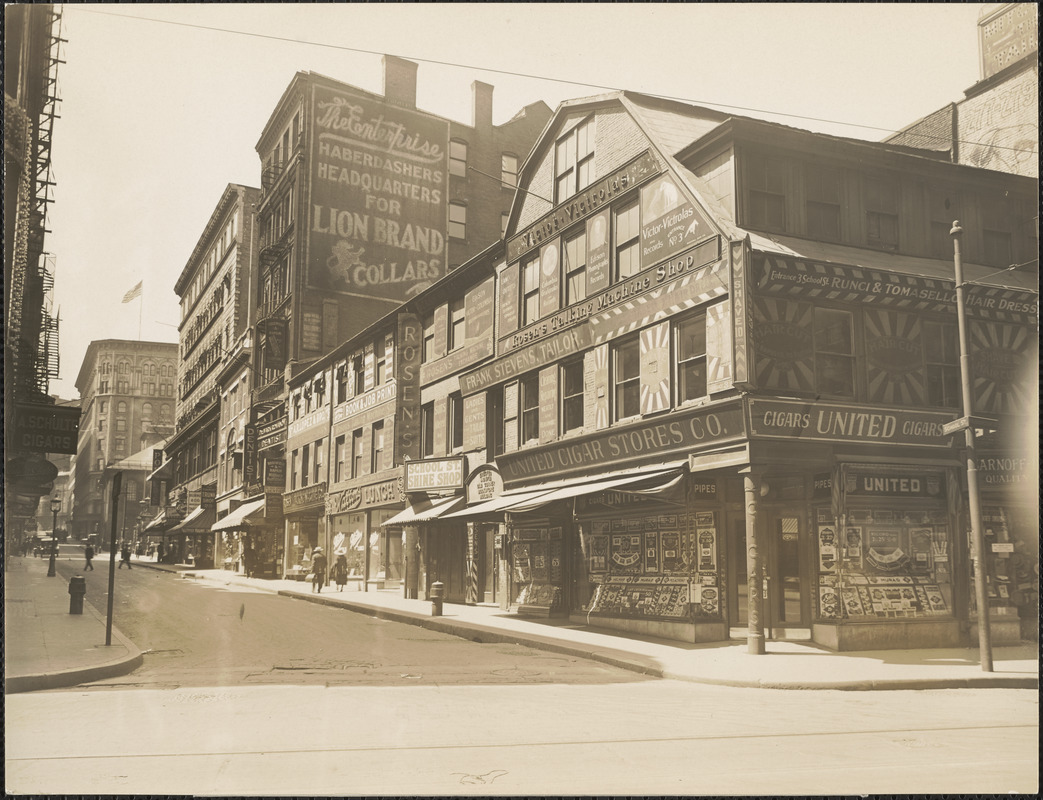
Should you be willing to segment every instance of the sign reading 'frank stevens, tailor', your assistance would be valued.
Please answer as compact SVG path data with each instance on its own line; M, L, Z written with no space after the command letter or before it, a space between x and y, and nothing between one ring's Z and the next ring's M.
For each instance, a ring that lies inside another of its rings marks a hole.
M401 302L418 293L445 273L447 208L447 122L371 99L318 86L314 90L311 189L309 208L308 282L310 287Z

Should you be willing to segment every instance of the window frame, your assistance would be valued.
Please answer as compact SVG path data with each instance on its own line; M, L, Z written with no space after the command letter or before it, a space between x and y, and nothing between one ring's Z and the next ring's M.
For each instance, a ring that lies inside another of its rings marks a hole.
M584 361L582 357L563 362L559 368L560 424L560 428L563 435L581 431L584 427ZM569 393L569 373L573 370L578 370L578 391ZM570 424L570 418L574 421L578 412L578 424Z
M679 407L706 399L709 393L708 389L706 325L706 314L704 309L693 314L688 314L676 320L672 326L674 353L673 361L675 366L674 385L674 404ZM698 326L701 331L702 347L700 352L685 356L684 339L684 329L690 325ZM702 363L701 394L691 394L686 390L688 381L687 365L692 364L696 366Z
M373 421L371 428L370 467L371 474L380 471L383 467L383 461L385 445L384 420Z
M638 335L623 338L610 348L610 384L612 392L612 418L614 423L640 417L640 341ZM625 358L624 351L633 351L636 370L634 374L621 378L621 358ZM630 412L631 403L637 406Z
M451 201L448 205L448 228L447 232L450 239L467 240L467 205L459 202ZM454 218L454 211L457 212L457 218Z
M925 400L931 408L960 409L962 404L962 386L961 382L958 335L958 328L955 324L923 319L922 326L925 386ZM932 339L937 341L941 352L938 358L932 352ZM941 388L941 397L932 392L932 386Z
M641 225L639 200L636 196L632 201L613 209L612 220L612 269L615 283L630 279L641 271L640 254L640 231ZM632 211L635 215L632 234L629 229L631 223L627 220L627 228L623 229L621 221L625 216L629 216ZM624 275L621 266L621 256L625 251L631 271ZM621 242L620 235L627 236Z
M447 352L451 352L464 346L466 335L465 298L461 296L449 301L447 313Z
M857 369L858 360L856 338L855 314L851 310L829 306L817 306L813 309L812 340L814 371L814 388L817 395L845 399L857 399L859 392ZM822 334L832 326L820 325L820 316L826 314L847 316L847 329L850 345L849 352L824 348L821 342ZM820 376L827 359L836 362L840 359L845 359L848 366L851 388L850 393L831 391L824 384L824 378Z
M422 458L434 457L434 401L421 404L420 415L420 454Z
M513 189L517 187L518 183L518 175L520 164L520 159L512 153L501 153L501 182L504 187ZM509 169L508 159L513 160L513 169Z
M838 168L827 165L807 163L804 166L804 176L806 229L809 237L835 242L843 241L843 217L842 213L843 193L843 172ZM828 231L825 226L816 226L813 220L819 217L823 218L826 213L830 214L833 227ZM834 197L828 197L830 189L835 190Z
M355 480L363 475L364 452L363 448L364 440L364 431L361 427L352 431L351 438L351 464L350 477Z
M464 420L462 391L451 392L447 397L447 433L446 440L448 453L463 450L463 430Z
M587 298L586 281L587 257L586 234L586 225L582 225L572 236L564 237L562 244L562 264L563 274L561 283L562 287L562 302L564 307L583 301ZM573 296L572 285L574 279L582 280L582 290L577 296ZM570 255L570 250L577 254L575 260L578 264L572 263L574 259Z
M518 379L518 443L520 447L538 443L540 431L539 372L532 372Z
M540 319L540 257L538 251L521 262L519 280L520 298L521 326L526 327ZM533 279L534 285L530 287L529 282L530 275Z
M787 173L785 160L754 152L747 155L745 167L745 178L747 205L744 222L752 228L781 231L787 230ZM778 215L778 223L773 215Z
M465 140L459 139L450 139L448 150L448 170L450 175L457 177L462 177L466 178L467 174L468 148L468 144ZM462 149L462 156L458 153Z
M575 195L592 184L595 178L593 170L596 128L594 115L589 115L578 123L567 133L555 140L554 153L554 189L555 203L559 203Z

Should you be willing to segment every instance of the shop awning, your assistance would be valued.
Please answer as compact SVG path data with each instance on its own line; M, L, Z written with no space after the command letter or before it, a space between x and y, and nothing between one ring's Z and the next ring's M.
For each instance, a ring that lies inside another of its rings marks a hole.
M633 489L645 493L661 492L674 487L680 482L684 473L679 470L666 471L599 481L556 489L535 498L512 505L508 510L518 513L534 509L555 501L593 494L604 491Z
M215 513L213 509L198 506L181 521L170 529L170 533L196 533L209 532L211 527L214 523Z
M429 500L416 500L412 502L404 510L382 523L382 526L394 526L412 524L446 516L448 512L455 510L465 502L465 498L460 495L446 498L436 498Z
M443 516L446 518L476 517L505 511L520 512L530 510L554 501L574 497L661 478L662 482L656 485L659 490L667 489L669 483L681 479L686 461L674 461L592 476L560 480L503 493L498 497Z
M246 502L212 525L210 530L215 532L220 531L234 529L246 526L251 521L249 518L256 515L263 510L266 501L262 498L252 501Z
M172 523L172 521L167 519L165 511L161 511L154 519L147 523L143 530L146 532L161 532L166 530Z
M174 477L173 464L173 459L168 459L161 463L163 464L148 475L146 480L150 481L155 480L169 480Z

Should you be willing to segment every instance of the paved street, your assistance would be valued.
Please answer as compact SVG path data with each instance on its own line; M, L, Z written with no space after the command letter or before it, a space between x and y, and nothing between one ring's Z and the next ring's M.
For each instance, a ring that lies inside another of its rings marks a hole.
M244 686L261 684L322 685L420 685L638 682L648 678L606 665L511 644L478 644L445 634L291 599L234 585L226 586L181 579L174 574L139 568L117 569L113 623L145 653L143 666L128 675L90 685L96 689L117 687L170 688L196 686ZM96 571L86 573L88 601L104 613L107 600L108 560L96 561ZM67 566L77 562L59 562L58 574L72 574Z
M431 631L236 586L185 580L167 572L117 569L116 623L147 652L144 666L131 674L70 689L7 696L7 790L11 793L327 794L372 795L662 794L727 795L1035 792L1038 771L1038 695L1032 690L983 689L866 692L792 691L719 687L647 678L590 661L509 645L483 645ZM87 575L90 601L104 609L107 563ZM82 565L62 557L60 575Z
M1036 692L1004 689L866 693L784 691L710 687L671 681L597 685L349 687L287 686L43 692L7 697L8 748L7 785L8 792L341 795L546 794L862 794L1035 792L1037 776L1038 709Z

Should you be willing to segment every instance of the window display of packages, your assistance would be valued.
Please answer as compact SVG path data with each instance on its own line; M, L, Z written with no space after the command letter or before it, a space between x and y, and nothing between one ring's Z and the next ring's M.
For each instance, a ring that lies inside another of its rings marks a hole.
M680 619L719 617L721 613L717 568L718 534L715 511L701 511L688 514L654 514L582 520L579 527L587 574L593 589L590 602L583 610L592 614Z
M515 604L545 607L553 611L558 610L562 603L563 595L562 529L558 527L512 527L511 563Z
M1028 510L998 506L982 506L982 518L985 552L986 593L990 608L1015 607L1032 617L1038 609L1038 533L1030 527ZM972 587L978 578L977 564L972 558L971 569ZM971 610L976 614L976 594L971 592ZM971 541L971 531L967 529L968 547ZM1031 536L1026 532L1032 530Z
M821 508L817 514L819 559L818 592L818 617L825 619L856 618L878 618L883 619L929 617L952 614L952 572L949 557L950 532L947 512L940 508L926 511L857 508L848 510L844 525L835 524Z

